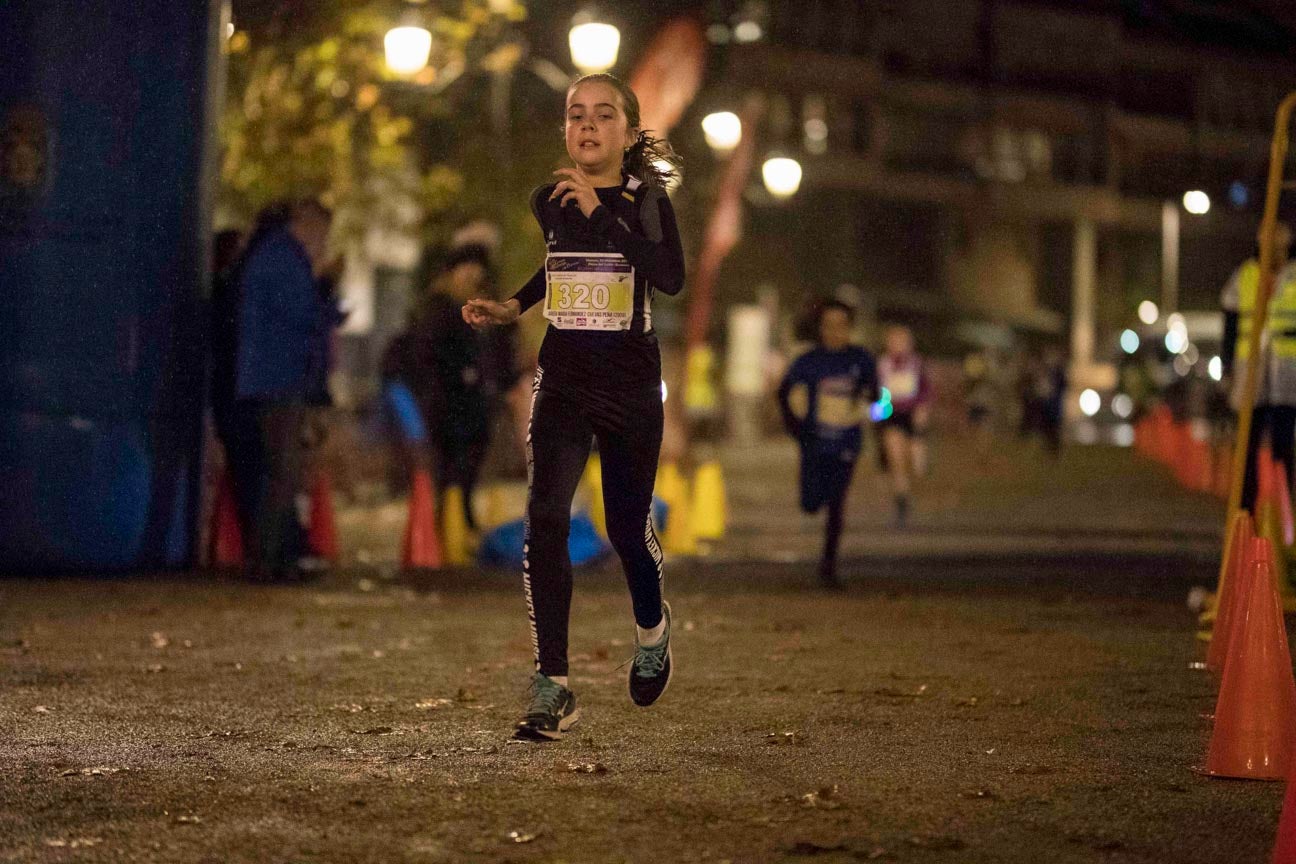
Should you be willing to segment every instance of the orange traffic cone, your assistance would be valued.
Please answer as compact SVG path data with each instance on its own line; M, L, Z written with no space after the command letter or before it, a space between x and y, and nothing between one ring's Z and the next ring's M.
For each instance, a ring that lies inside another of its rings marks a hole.
M338 545L334 513L331 496L331 486L327 472L319 471L312 487L308 534L308 543L313 553L334 563L338 560Z
M1296 718L1296 687L1273 569L1274 550L1269 540L1255 537L1251 544L1251 554L1239 600L1234 636L1231 640L1215 713L1215 723L1204 771L1211 776L1271 780L1284 778L1291 763L1292 728Z
M1238 511L1233 516L1225 546L1225 566L1217 594L1217 610L1206 659L1206 667L1216 673L1222 673L1230 641L1235 628L1239 593L1245 577L1245 567L1253 534L1252 521L1247 511Z
M443 559L441 545L438 538L435 499L431 478L427 469L420 469L414 474L410 497L408 522L405 536L402 561L406 569L441 567Z
M1270 860L1272 864L1296 864L1296 777L1289 775L1277 836Z
M221 471L213 512L210 558L212 565L219 568L239 568L243 562L243 546L232 482L228 470Z

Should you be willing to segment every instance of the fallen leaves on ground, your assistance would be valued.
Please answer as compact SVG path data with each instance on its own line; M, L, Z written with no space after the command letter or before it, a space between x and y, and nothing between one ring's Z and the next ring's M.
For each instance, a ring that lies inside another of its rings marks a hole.
M525 832L515 830L507 833L506 838L512 842L518 844L530 843L542 836L542 832Z
M49 838L44 841L46 846L53 848L66 848L75 849L93 847L102 844L102 838L96 837L87 837L83 838L73 838L69 839L57 838Z
M415 703L415 708L423 710L435 710L448 707L454 704L453 700L446 698L428 698Z
M887 698L894 698L915 699L924 696L929 686L924 684L919 686L915 691L906 691L891 687L885 687L874 689L874 695Z
M824 786L814 791L801 795L799 799L802 806L813 809L832 810L839 809L844 806L840 798L840 787L836 784L829 786Z
M569 763L567 767L568 771L581 774L604 774L609 772L607 766L600 762L592 763Z

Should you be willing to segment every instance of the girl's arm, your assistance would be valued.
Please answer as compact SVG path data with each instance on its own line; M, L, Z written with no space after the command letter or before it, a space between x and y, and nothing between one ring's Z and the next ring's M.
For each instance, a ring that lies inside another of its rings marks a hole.
M790 435L795 438L800 438L808 412L808 392L805 396L807 404L803 407L802 416L798 416L791 403L794 388L800 387L804 390L808 390L808 381L804 373L804 365L798 359L789 370L780 385L777 392L777 399L785 428Z
M519 305L519 314L526 312L529 308L544 298L546 290L545 268L543 264L524 285L510 298L517 301Z
M643 236L632 232L601 203L589 216L591 230L609 241L638 271L642 272L653 287L669 295L677 295L684 288L685 268L682 247L672 206L664 193L657 198L663 241L655 243Z

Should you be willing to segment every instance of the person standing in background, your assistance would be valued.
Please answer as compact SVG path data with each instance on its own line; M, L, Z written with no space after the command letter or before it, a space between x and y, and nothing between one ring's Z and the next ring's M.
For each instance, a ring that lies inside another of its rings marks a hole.
M454 484L462 489L466 522L471 530L478 529L472 508L472 497L490 441L492 427L502 395L510 389L519 377L514 356L514 326L476 330L464 320L461 309L469 299L494 294L488 247L471 243L453 248L431 282L410 329L409 349L413 364L409 384L419 397L434 454L438 488L443 492Z
M266 208L234 275L238 301L237 326L233 368L233 398L224 437L245 545L245 566L252 577L275 581L303 576L300 561L307 553L305 534L297 515L296 496L302 487L304 452L303 431L308 401L326 373L318 367L326 362L327 352L320 354L321 334L331 332L316 280L323 267L333 215L318 200L303 199Z
M1258 487L1256 457L1262 440L1269 439L1274 458L1284 467L1290 489L1293 482L1293 456L1296 449L1296 268L1288 264L1293 233L1287 224L1279 222L1275 231L1275 280L1265 329L1260 342L1261 360L1247 450L1241 508L1254 510ZM1220 300L1224 318L1222 353L1223 380L1232 382L1230 399L1234 412L1240 408L1250 350L1252 322L1259 290L1260 267L1258 254L1239 265L1222 290Z

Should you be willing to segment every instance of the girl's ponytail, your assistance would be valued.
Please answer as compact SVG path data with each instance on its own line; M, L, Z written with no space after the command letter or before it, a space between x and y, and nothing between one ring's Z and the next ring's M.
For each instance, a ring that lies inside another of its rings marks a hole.
M635 143L625 151L623 162L624 171L651 186L665 188L678 174L678 170L681 160L668 141L654 137L648 130L640 132Z

